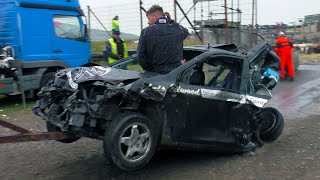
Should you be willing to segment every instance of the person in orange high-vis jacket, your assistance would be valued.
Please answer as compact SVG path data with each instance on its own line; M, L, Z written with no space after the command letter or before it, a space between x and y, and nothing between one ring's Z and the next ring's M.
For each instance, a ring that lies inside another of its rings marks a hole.
M286 69L287 67L287 72L290 77L290 81L294 81L294 73L293 58L292 54L293 44L289 38L285 37L285 34L282 32L279 33L279 37L276 41L276 47L275 51L278 56L279 56L280 60L280 64L282 71L280 77L283 81L286 75Z

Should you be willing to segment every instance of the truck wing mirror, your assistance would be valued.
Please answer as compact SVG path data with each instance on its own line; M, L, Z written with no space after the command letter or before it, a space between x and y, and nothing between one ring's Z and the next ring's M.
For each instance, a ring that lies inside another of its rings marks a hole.
M89 39L89 33L87 27L87 26L85 23L83 26L83 32L82 30L83 36L83 40L85 41Z
M84 33L87 37L88 33L87 24L84 24Z

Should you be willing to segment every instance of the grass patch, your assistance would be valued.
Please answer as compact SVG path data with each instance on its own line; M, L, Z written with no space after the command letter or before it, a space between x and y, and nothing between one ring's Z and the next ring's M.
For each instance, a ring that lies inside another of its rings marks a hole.
M102 54L103 50L105 49L105 45L106 41L92 41L91 44L91 53L96 53L94 54L98 53L96 54Z
M102 53L105 49L105 47L106 41L92 41L91 44L91 53L98 54L102 54ZM200 45L202 44L200 40L188 39L187 38L184 42L184 44L185 46ZM136 49L138 45L137 43L136 43L132 40L128 41L126 41L127 47L129 49Z
M199 45L203 45L201 41L197 39L196 40L192 39L188 39L184 40L184 46L188 46Z
M140 65L138 64L131 64L127 66L127 69L133 71L144 72L144 71Z
M106 41L92 41L91 44L91 53L98 54L102 54L102 53L105 49ZM137 43L133 43L135 42L131 40L130 41L126 41L127 48L130 49L136 49L137 47Z
M31 111L31 110L35 103L35 100L33 100L27 99L26 108L23 107L22 101L21 97L8 97L1 95L0 98L0 118L5 117L4 115L6 115L14 113L19 113L25 110Z

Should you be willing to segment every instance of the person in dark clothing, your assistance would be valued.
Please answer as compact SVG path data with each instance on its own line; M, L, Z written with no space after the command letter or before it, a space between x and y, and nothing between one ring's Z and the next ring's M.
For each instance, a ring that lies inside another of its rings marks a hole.
M171 19L169 13L164 13L162 7L157 5L153 5L146 13L149 21L150 26L142 30L141 33L138 46L138 52L137 52L139 63L145 71L154 72L158 73L163 74L167 73L181 65L183 58L183 40L189 35L188 30L177 23Z
M127 48L125 41L120 38L120 31L116 30L111 31L113 32L112 38L108 39L108 40L106 44L106 53L108 56L108 64L114 63L115 62L120 59L128 57L128 53Z

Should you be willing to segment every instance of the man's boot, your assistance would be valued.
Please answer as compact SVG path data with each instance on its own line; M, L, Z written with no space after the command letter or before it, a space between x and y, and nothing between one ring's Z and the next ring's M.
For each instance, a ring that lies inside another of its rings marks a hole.
M290 77L290 82L294 82L294 77Z

